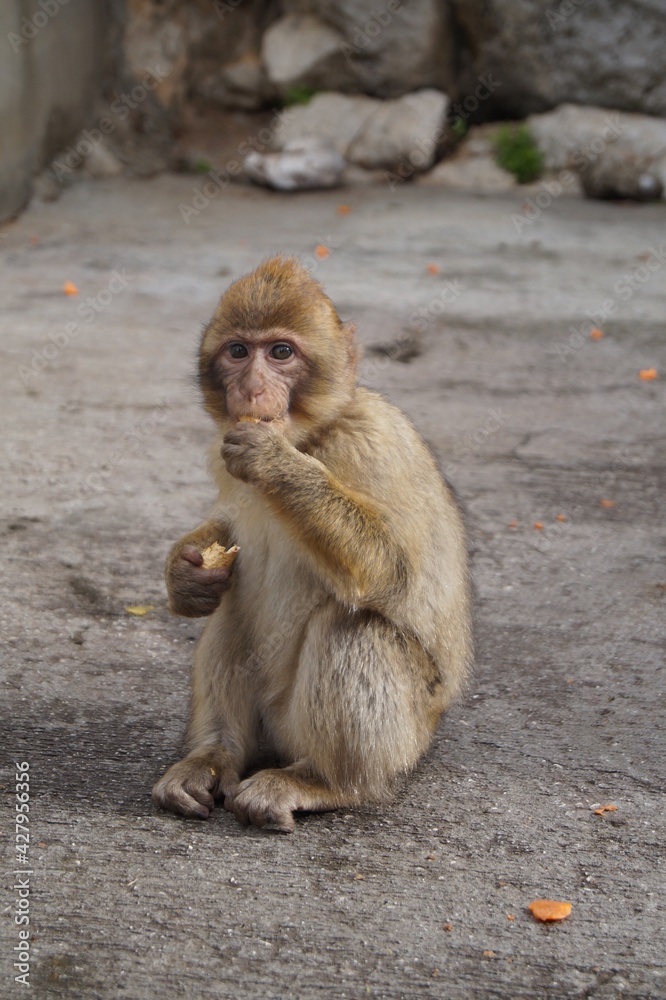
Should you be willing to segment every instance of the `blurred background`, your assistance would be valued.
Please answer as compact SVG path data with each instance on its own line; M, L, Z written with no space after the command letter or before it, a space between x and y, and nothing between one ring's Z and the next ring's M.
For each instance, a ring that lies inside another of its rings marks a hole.
M553 171L573 168L573 184L598 197L659 198L666 179L666 9L660 0L252 0L5 0L0 9L0 220L13 217L33 194L51 200L80 173L96 177L125 173L147 177L163 171L220 172L218 183L247 179L289 190L379 179L398 182L423 178L445 186L501 191ZM608 109L629 113L620 125L607 117ZM514 123L498 130L497 121Z

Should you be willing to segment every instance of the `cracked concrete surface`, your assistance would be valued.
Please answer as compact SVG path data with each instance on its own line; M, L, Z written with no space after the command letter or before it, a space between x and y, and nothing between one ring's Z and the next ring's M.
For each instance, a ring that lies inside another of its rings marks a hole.
M2 840L7 890L0 928L2 995L21 995L11 967L17 936L14 895L14 761L30 763L30 981L38 997L214 997L653 998L664 997L664 773L662 627L666 579L658 529L663 492L663 378L643 382L640 369L664 370L665 248L664 207L592 203L564 196L517 233L523 195L477 198L406 185L392 194L380 186L289 197L232 186L185 225L177 206L190 203L196 179L168 176L149 182L79 183L54 204L38 205L0 232L2 310L3 508L2 633ZM308 258L345 318L356 318L365 350L363 379L407 410L430 443L466 507L477 596L477 663L469 696L445 716L431 751L390 805L300 818L291 838L242 828L219 807L208 823L190 822L154 811L149 795L152 782L176 756L187 710L189 666L200 624L169 617L161 569L169 544L201 519L214 495L205 464L211 429L192 378L199 331L228 282L277 250ZM543 896L572 901L573 914L558 926L537 924L525 907ZM142 619L124 612L133 603L156 608ZM81 290L75 298L62 294L67 279ZM313 256L318 243L331 248L326 260ZM592 808L606 803L618 809L598 816Z

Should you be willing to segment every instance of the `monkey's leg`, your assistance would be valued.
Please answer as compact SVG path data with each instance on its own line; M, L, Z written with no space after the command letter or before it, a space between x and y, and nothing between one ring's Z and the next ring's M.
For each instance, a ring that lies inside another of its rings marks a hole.
M403 635L379 615L368 611L351 612L333 605L319 610L310 621L301 654L293 693L284 717L276 721L276 729L294 762L286 768L260 771L241 783L230 805L241 822L263 826L269 823L289 833L294 828L293 811L325 810L385 798L394 777L409 770L427 747L445 704L439 670L413 637Z
M221 610L209 622L197 646L194 665L191 715L186 737L189 752L184 759L171 766L153 787L152 798L157 805L189 817L208 818L216 799L233 797L239 783L239 777L257 751L257 725L247 682L243 683L236 666L235 643L229 629L223 628L227 615Z

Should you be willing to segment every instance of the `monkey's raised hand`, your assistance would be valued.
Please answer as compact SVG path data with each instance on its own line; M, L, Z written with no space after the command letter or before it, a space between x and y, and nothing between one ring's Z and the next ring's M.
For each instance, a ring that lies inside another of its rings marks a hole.
M200 617L212 614L219 605L223 594L231 585L230 577L233 568L223 567L212 569L202 568L203 558L197 547L191 544L178 544L171 550L166 567L166 577L171 612L186 617Z
M289 453L297 454L296 450L279 430L267 422L255 423L239 423L225 435L221 451L228 472L236 478L255 486L266 485L267 473L284 462Z

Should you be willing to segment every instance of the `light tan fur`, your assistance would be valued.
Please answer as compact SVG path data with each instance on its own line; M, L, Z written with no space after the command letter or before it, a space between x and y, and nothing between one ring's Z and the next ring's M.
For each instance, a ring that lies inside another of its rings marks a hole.
M355 382L353 330L342 323L319 287L295 261L278 258L263 265L272 295L275 284L281 289L287 316L258 316L259 341L290 331L302 362L289 386L289 411L279 424L238 425L224 402L225 381L215 372L215 348L225 339L226 298L242 303L265 277L260 269L230 288L203 338L202 379L207 405L220 426L210 457L220 496L211 520L175 545L166 568L173 610L179 611L181 573L200 573L178 557L189 544L198 550L213 541L241 547L231 574L216 579L219 603L207 624L195 655L187 757L167 771L154 788L155 802L188 815L207 816L217 797L243 821L293 830L293 811L327 809L385 797L395 776L410 770L428 746L441 714L463 687L471 659L470 615L465 536L458 509L425 444L401 411ZM246 775L264 747L284 766ZM185 598L180 613L198 613ZM313 414L313 398L319 398L321 418ZM250 322L253 298L246 302ZM308 327L307 315L319 317Z

